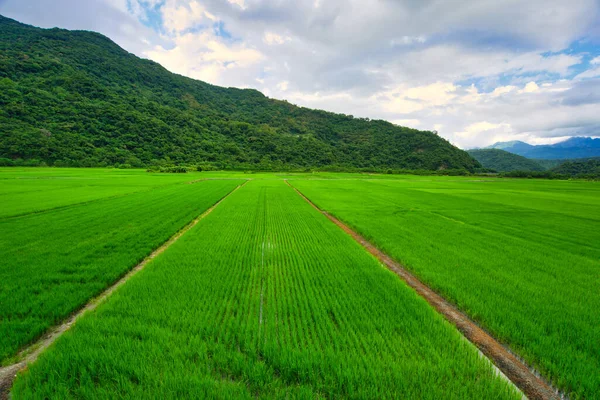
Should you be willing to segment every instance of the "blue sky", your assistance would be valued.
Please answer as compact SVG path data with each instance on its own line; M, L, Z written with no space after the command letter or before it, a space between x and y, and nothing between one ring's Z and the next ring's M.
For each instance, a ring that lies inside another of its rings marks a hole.
M274 98L286 99L296 104L364 117L379 118L420 129L436 130L453 143L464 148L487 145L497 141L522 140L534 143L552 143L570 136L600 136L600 3L596 0L294 0L54 0L0 0L0 14L37 26L95 30L103 33L131 52L158 62L171 71L220 85L255 88Z

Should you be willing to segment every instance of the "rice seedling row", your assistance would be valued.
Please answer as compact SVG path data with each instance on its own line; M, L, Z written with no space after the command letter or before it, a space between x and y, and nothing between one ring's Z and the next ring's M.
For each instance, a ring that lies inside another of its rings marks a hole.
M313 181L295 180L292 184L322 209L341 219L417 275L420 279L456 305L548 378L571 398L592 398L600 392L600 296L600 232L597 228L600 220L600 189L595 182L501 181L486 182L450 181L438 182L386 180L356 181Z
M125 195L137 192L151 190L155 188L184 182L199 178L199 176L184 176L173 174L152 175L141 171L125 171L118 170L108 171L59 169L48 172L42 169L24 170L13 170L9 168L0 169L0 219L75 205L96 200Z
M512 385L496 375L488 361L420 297L281 181L252 181L223 201L216 209L94 311L86 315L17 379L12 393L15 399L41 397L82 398L179 398L183 397L242 398L393 398L520 398Z
M7 365L19 349L65 318L115 281L176 232L238 185L242 181L206 181L191 185L174 185L158 188L154 190L47 212L0 220L0 246L2 253L0 260L0 360Z

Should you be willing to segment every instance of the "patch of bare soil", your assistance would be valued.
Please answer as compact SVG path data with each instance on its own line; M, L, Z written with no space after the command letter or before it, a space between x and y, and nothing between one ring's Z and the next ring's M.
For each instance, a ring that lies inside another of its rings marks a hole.
M153 259L162 253L199 222L214 210L219 204L248 182L246 181L227 194L211 207L175 234L132 269L120 279L106 290L100 295L89 302L82 308L66 320L61 324L50 329L47 333L34 343L30 345L20 352L17 356L18 361L16 363L0 368L0 400L10 399L10 391L13 382L18 372L25 369L27 365L35 362L41 353L51 345L65 332L69 329L86 313L95 309L120 287L128 281L133 276L141 270Z
M460 331L466 339L472 343L529 399L562 399L557 391L553 388L499 342L470 319L453 305L440 296L409 272L400 264L381 251L356 232L333 216L320 209L286 180L287 184L291 187L307 202L348 234L387 267L401 278Z

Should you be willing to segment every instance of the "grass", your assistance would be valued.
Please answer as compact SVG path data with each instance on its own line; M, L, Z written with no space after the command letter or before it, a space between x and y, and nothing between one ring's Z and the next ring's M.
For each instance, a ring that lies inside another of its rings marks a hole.
M43 213L0 219L0 247L2 251L0 262L0 358L5 365L17 351L76 310L124 274L185 225L233 189L240 181L205 181L194 184L170 185L141 192L48 211Z
M294 185L320 207L344 221L411 270L425 282L455 304L540 371L571 398L593 398L600 393L600 193L600 186L596 182L516 180L445 179L344 181L293 181Z
M494 373L488 361L480 357L474 347L424 301L343 232L305 202L282 181L251 181L231 196L92 313L85 316L17 379L12 393L14 399L33 398L353 398L491 399L520 398L513 388Z
M0 219L74 205L106 198L120 196L201 178L193 174L149 174L141 171L94 169L8 168L0 168Z

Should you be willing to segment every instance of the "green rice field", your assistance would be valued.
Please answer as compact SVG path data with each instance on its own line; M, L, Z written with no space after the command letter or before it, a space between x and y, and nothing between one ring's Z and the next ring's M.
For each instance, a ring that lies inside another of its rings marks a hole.
M8 361L23 346L69 315L120 277L191 220L228 193L242 181L222 180L218 181L204 181L192 184L173 184L139 192L56 208L50 211L0 218L0 246L2 253L0 260L0 360ZM21 198L10 193L4 195L4 201L16 201ZM57 205L59 198L55 190L51 192ZM110 185L95 189L100 192ZM66 197L65 202L73 201L71 197ZM31 192L37 197L39 192Z
M596 182L320 173L275 173L209 172L178 174L149 173L139 170L24 168L0 168L0 359L5 366L19 359L17 353L106 289L177 232L224 197L217 207L95 309L89 312L16 377L11 393L14 398L353 398L498 399L523 397L457 330L401 280L287 185L285 179L323 210L342 220L400 263L470 317L572 399L594 399L600 391L600 213L600 185Z
M595 182L569 181L495 180L449 179L443 180L408 180L294 181L294 186L324 210L340 218L412 271L426 283L469 315L517 354L533 365L572 398L593 398L600 393L600 257L600 186Z

